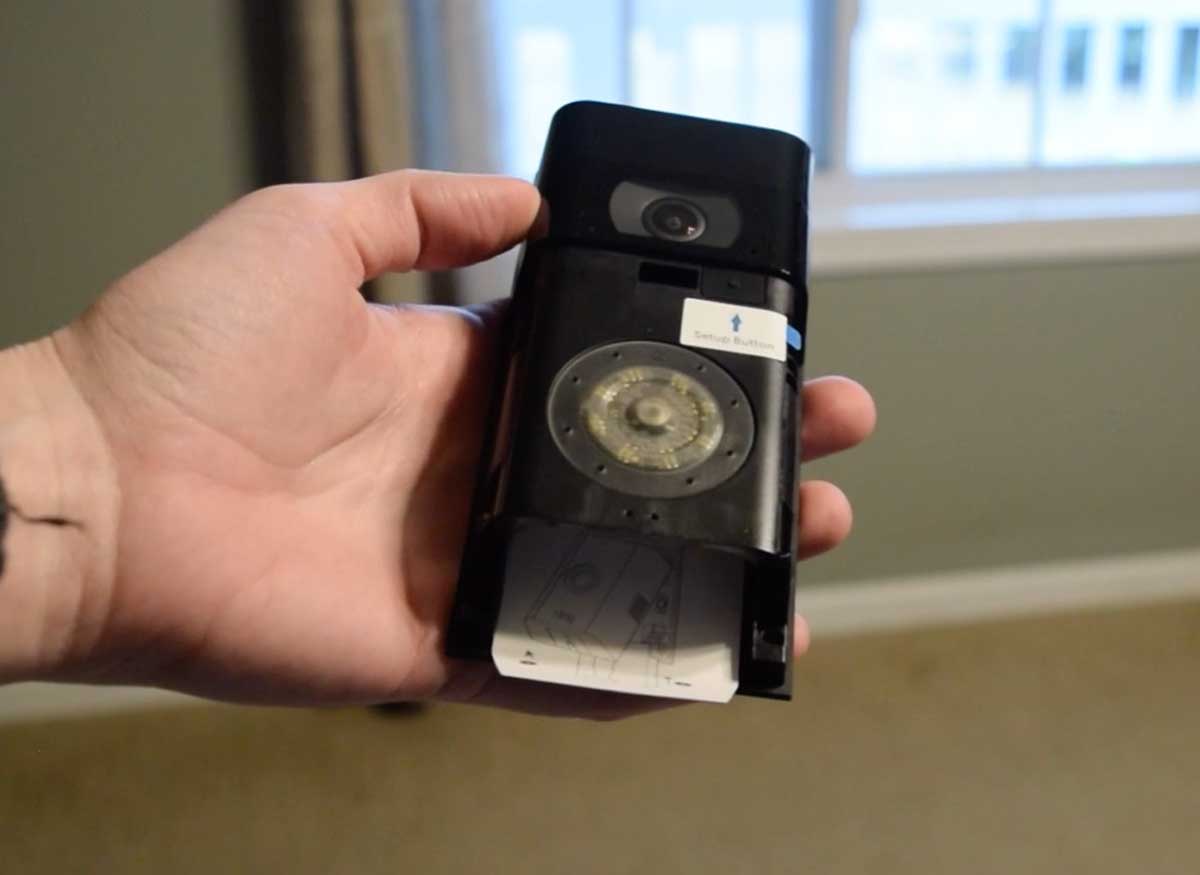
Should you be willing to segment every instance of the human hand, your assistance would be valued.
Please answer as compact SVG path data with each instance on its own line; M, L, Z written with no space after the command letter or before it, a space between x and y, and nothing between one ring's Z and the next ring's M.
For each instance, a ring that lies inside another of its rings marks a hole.
M113 285L81 319L24 353L25 366L57 375L31 381L87 422L73 431L96 436L88 457L104 468L87 500L73 509L85 529L55 535L89 539L76 581L62 592L16 593L0 581L0 613L41 600L46 627L22 676L161 686L225 700L296 704L368 703L436 697L467 699L533 710L608 716L644 709L651 700L498 678L490 665L448 660L442 646L465 533L490 384L485 373L496 334L497 308L382 307L365 304L358 291L363 281L388 270L437 269L474 262L508 248L528 234L540 207L536 189L516 180L403 171L346 183L276 187L251 194ZM830 378L806 383L803 445L808 459L853 446L872 430L875 410L867 392L849 380ZM850 531L850 504L833 484L806 481L800 488L798 552L802 558L833 547ZM804 625L797 623L797 651L808 644Z

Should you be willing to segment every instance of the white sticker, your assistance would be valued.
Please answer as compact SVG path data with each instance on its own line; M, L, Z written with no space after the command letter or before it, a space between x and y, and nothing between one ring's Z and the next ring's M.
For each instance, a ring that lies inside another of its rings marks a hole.
M565 527L519 526L511 543L500 612L492 646L492 658L503 676L628 693L714 702L728 702L737 689L741 607L741 563L736 556L692 550L670 552L641 540Z
M679 339L682 345L756 356L785 361L788 342L788 323L785 315L773 311L700 299L688 298L684 301Z

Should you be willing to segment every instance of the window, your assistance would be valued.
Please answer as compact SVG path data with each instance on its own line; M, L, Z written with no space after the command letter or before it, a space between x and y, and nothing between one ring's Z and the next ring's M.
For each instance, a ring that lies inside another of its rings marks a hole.
M1146 41L1146 25L1127 25L1120 30L1120 51L1118 77L1120 87L1127 91L1138 91L1142 85L1144 66L1144 56Z
M1026 166L1032 159L1031 135L1035 110L1033 86L1033 40L1036 24L1034 0L995 0L968 23L960 18L963 5L929 0L919 3L902 0L863 0L849 48L849 102L846 167L854 175L868 175Z
M500 89L504 127L503 159L506 169L530 177L536 168L549 119L558 105L582 98L628 103L644 107L777 128L804 136L809 135L809 90L802 87L808 72L808 4L794 0L758 0L743 7L721 0L643 0L578 3L559 0L495 0L498 67L505 86Z
M780 128L803 136L816 146L820 165L863 175L1200 159L1200 106L1185 100L1197 93L1200 25L1184 18L1189 0L992 0L963 15L963 4L944 0L867 0L838 4L823 0L766 0L737 4L722 0L595 0L586 4L544 0L492 0L502 111L504 168L528 176L535 170L549 117L560 104L584 97ZM858 15L839 46L839 20L849 5Z
M1176 95L1181 98L1190 98L1195 96L1197 91L1197 82L1200 72L1200 25L1185 26L1179 30L1175 84Z
M1062 86L1064 91L1075 92L1083 90L1086 80L1091 29L1086 26L1075 25L1065 29L1064 40Z
M965 82L970 80L975 70L975 30L969 23L955 22L945 26L944 32L945 48L945 57L944 74L950 81Z
M1005 82L1010 85L1021 85L1031 83L1037 60L1038 43L1036 30L1030 25L1011 25L1007 30L1003 65Z

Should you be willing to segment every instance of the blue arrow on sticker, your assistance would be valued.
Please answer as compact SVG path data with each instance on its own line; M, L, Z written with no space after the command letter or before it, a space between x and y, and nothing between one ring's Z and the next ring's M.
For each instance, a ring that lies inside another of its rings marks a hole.
M743 320L741 319L740 315L735 313L731 320L732 328L734 333L738 333Z

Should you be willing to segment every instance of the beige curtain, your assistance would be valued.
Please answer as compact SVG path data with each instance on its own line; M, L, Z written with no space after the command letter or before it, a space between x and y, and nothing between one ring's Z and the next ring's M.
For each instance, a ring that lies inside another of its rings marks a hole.
M415 164L413 99L409 72L407 7L401 0L291 0L284 23L288 78L284 88L286 157L289 177L299 181L339 181ZM373 281L367 291L370 299L385 302L420 302L430 299L429 284L422 274L388 274Z

